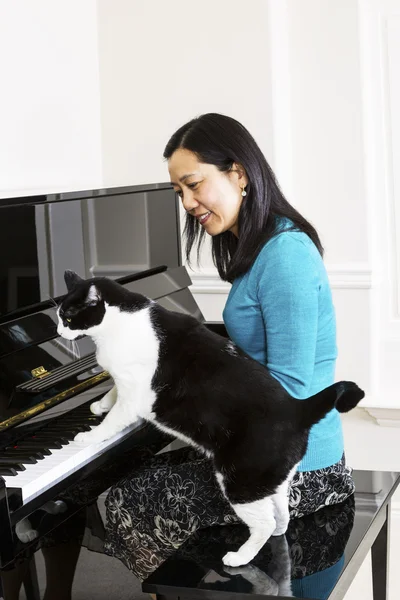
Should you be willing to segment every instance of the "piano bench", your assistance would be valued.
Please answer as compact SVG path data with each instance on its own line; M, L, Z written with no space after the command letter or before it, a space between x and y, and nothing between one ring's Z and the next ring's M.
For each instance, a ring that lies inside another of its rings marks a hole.
M355 494L339 504L324 507L316 513L300 518L291 520L286 534L271 538L249 565L235 568L224 567L222 558L226 552L236 550L248 537L248 529L243 525L230 525L210 527L197 531L167 560L142 583L143 592L155 594L158 600L224 600L262 600L266 598L296 598L342 600L369 551L372 556L373 600L387 599L389 529L391 498L400 481L400 474L395 472L355 471L353 475L356 486Z

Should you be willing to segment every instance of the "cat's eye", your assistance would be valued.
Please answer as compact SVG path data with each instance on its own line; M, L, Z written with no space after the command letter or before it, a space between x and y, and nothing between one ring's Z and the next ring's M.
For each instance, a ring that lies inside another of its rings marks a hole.
M69 324L71 322L71 318L66 318L66 320Z

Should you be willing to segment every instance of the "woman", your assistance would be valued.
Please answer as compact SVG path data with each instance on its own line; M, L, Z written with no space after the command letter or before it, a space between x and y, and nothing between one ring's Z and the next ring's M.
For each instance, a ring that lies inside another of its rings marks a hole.
M186 258L196 243L198 251L206 233L211 236L213 259L221 278L233 284L222 316L230 338L252 357L266 366L274 377L295 397L301 401L333 383L337 352L335 318L330 288L322 257L323 250L317 233L313 226L289 204L281 192L270 167L252 136L238 121L220 114L205 114L182 126L170 139L164 151L172 183L186 211ZM144 579L197 529L211 525L237 521L214 479L211 462L191 449L185 448L150 458L112 489L108 497L107 552L120 558L140 579ZM295 475L290 492L291 518L311 513L325 505L341 502L355 491L351 473L344 460L342 428L339 413L335 409L311 430L308 450Z

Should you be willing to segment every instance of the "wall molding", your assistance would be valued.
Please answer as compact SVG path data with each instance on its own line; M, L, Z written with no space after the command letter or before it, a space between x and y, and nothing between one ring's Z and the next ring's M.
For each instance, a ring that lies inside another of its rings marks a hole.
M150 267L143 264L112 264L110 265L96 264L90 267L90 271L93 277L99 277L103 276L108 277L120 277L131 274L146 270Z
M193 272L187 268L188 272L193 284L190 288L193 294L228 294L231 287L230 283L221 280L217 272L211 268L205 269L201 272Z
M327 265L328 276L333 289L370 289L372 286L372 277L371 270L368 265L360 264L347 264ZM198 294L228 294L231 286L229 283L221 280L215 268L211 267L207 267L199 271L193 271L187 266L185 266L192 281L191 292ZM92 276L107 276L114 275L118 277L145 270L149 268L148 265L140 264L113 264L109 265L95 264L90 269Z
M356 264L345 264L327 265L328 276L333 289L370 289L372 286L372 275L370 267L364 263ZM188 271L193 283L190 290L195 294L228 294L231 287L229 283L220 280L219 276L215 269L211 267L206 267L200 272L191 271L188 267Z
M391 505L391 514L393 518L400 519L400 501L397 500L395 501L392 500Z

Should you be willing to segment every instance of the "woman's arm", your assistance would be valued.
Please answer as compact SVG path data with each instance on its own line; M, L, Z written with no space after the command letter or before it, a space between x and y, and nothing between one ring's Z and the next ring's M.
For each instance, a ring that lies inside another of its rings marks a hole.
M265 326L267 349L267 366L272 375L295 397L306 398L312 381L314 370L318 327L319 273L314 254L314 248L307 239L302 239L303 233L288 232L282 234L272 241L259 257L257 275L258 281L257 292Z

